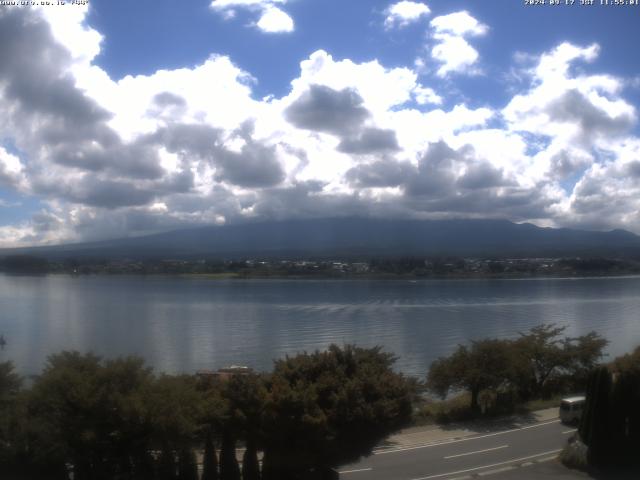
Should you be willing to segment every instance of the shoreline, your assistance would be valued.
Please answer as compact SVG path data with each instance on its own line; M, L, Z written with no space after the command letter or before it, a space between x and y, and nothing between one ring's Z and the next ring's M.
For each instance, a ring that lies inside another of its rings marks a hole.
M305 275L295 274L288 275L276 274L244 274L231 272L219 273L173 273L103 272L97 273L45 272L24 272L24 273L0 271L0 275L8 277L67 277L76 278L99 277L158 278L171 278L221 280L296 280L323 281L327 280L354 281L406 281L415 282L435 280L439 281L482 280L570 280L607 279L640 278L640 272L593 273L575 274L560 273L556 274L493 274L461 275L451 274L447 275L375 274L338 274L334 275L314 274Z

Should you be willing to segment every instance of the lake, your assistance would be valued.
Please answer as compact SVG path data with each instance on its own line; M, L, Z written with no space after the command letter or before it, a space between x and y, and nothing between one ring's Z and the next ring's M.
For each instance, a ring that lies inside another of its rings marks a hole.
M22 374L39 373L48 355L64 350L92 351L106 357L137 354L158 370L173 373L217 368L233 364L248 365L259 370L270 370L273 359L305 350L322 349L332 343L356 343L361 346L381 345L398 356L397 370L423 377L433 359L450 353L457 344L486 337L511 338L540 323L553 322L568 326L566 334L576 336L595 330L611 341L608 350L612 356L627 352L640 343L640 277L559 279L455 280L224 280L184 277L91 276L87 277L53 276L32 277L0 275L0 331L9 342L0 355L0 361L12 359Z

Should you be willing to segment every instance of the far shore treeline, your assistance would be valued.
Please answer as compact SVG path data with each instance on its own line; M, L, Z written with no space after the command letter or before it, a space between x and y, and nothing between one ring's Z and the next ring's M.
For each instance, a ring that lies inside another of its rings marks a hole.
M433 363L423 381L393 371L395 357L379 348L331 345L327 350L288 356L275 362L271 372L234 374L224 377L207 375L169 375L156 373L138 357L103 359L90 353L64 352L49 357L43 371L26 386L11 362L0 363L0 470L2 479L67 479L72 471L74 479L225 480L320 480L337 478L335 468L370 454L377 444L392 433L416 421L424 421L434 401L422 395L425 391L445 397L462 396L468 399L460 419L515 411L527 401L583 392L600 365L607 341L594 332L575 338L564 336L565 328L551 324L538 326L512 340L486 339L459 346L452 354ZM635 352L610 363L612 371L640 371L640 346Z
M614 275L629 275L640 274L640 259L628 257L620 258L597 257L519 258L486 257L392 256L355 258L347 256L295 258L257 257L253 258L157 259L113 259L64 257L55 259L30 255L8 255L0 258L0 272L19 275L36 275L53 274L86 275L114 274L121 275L201 275L216 278L386 278L486 278L499 277Z

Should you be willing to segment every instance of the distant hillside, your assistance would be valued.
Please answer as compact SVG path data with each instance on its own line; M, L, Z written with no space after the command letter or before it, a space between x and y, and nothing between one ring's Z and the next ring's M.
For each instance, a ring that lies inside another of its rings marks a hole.
M624 230L599 232L564 229L541 228L531 224L520 224L499 220L449 220L435 221L389 220L361 218L342 218L338 219L297 220L208 227L170 232L148 236L90 243L22 249L0 250L0 257L15 254L29 254L55 259L71 258L120 259L170 258L175 259L261 257L300 257L305 256L332 257L409 256L570 256L585 255L618 256L640 255L640 237Z

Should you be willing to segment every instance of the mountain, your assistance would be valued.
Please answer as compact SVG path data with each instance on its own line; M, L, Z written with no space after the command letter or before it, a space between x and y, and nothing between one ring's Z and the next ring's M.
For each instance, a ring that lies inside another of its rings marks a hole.
M624 230L601 232L566 229L541 228L531 224L518 224L503 220L439 220L435 221L372 219L368 218L334 218L329 219L276 221L223 226L215 226L169 232L147 236L106 241L45 247L0 250L0 256L27 254L49 258L140 259L149 258L176 259L262 257L353 257L388 256L541 256L617 256L640 255L640 237Z

